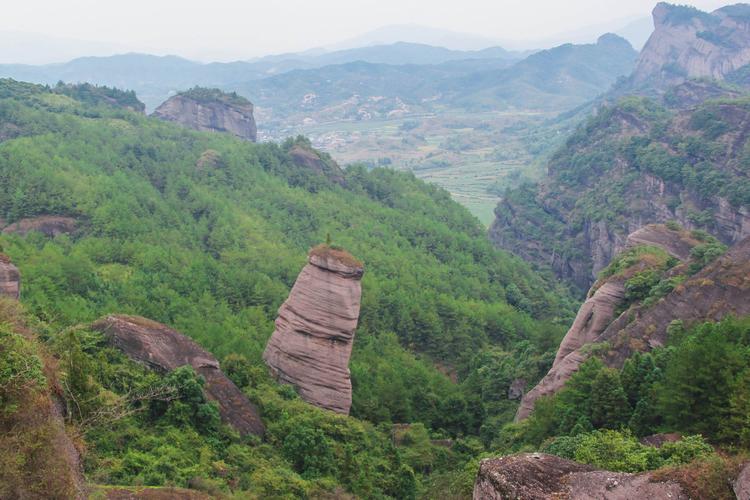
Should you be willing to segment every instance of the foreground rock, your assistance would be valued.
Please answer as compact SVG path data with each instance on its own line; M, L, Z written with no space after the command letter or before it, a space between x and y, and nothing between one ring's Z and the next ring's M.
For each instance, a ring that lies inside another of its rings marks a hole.
M62 234L69 234L75 231L77 223L76 219L70 217L60 216L41 216L37 217L22 219L4 228L2 232L6 234L17 234L23 236L33 231L39 232L49 237L55 237Z
M254 108L251 102L235 93L228 94L216 89L205 89L197 87L172 97L159 106L154 112L153 116L168 121L174 122L189 128L200 131L226 132L243 139L255 142L257 138L257 129L253 114Z
M689 496L678 483L671 481L658 481L650 473L630 474L597 470L593 467L550 455L538 453L526 453L496 458L482 460L475 483L473 495L473 500L506 500L513 499L536 500L629 500L638 498L657 499L688 500Z
M20 274L18 270L11 262L10 258L0 252L0 297L9 297L13 299L19 299L20 293Z
M251 434L262 435L265 431L257 409L236 386L220 369L218 360L188 337L162 324L141 317L120 315L110 315L93 323L92 328L104 333L112 343L132 359L160 372L169 372L181 366L188 365L205 378L204 390L208 398L217 402L222 419L244 435Z
M321 245L310 252L307 265L301 271L288 298L280 308L275 329L268 343L263 356L272 373L280 382L294 385L303 399L313 405L348 415L351 404L351 380L348 366L360 309L362 265L346 252Z

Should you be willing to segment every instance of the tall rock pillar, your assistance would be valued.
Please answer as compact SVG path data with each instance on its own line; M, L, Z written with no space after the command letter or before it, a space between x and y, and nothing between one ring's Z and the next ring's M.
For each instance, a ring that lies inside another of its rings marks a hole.
M349 414L352 398L350 373L348 367L360 310L362 265L346 251L322 245L311 250L307 264L300 273L287 300L280 307L275 329L266 347L263 357L275 378L280 382L294 385L303 399L316 406L344 414Z

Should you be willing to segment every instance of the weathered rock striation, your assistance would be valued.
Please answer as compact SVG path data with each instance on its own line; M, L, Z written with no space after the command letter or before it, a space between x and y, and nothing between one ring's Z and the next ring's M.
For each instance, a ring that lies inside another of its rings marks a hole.
M121 350L132 359L160 372L168 372L185 365L189 365L205 379L204 390L208 398L217 402L222 419L244 435L251 434L262 435L265 431L257 409L231 380L224 375L220 368L218 360L188 337L162 324L141 317L121 315L111 315L94 322L92 328L105 334L113 345Z
M2 232L6 234L17 234L23 236L33 231L39 232L49 237L55 237L62 234L69 234L74 232L77 226L77 220L71 217L48 215L22 219L3 228Z
M280 308L275 329L266 347L263 357L273 374L280 382L294 385L303 399L313 405L347 415L351 405L351 380L348 366L360 310L362 265L347 252L322 245L310 251L307 265L303 268L294 285L288 298Z
M20 275L19 271L11 262L10 258L0 252L0 297L9 297L17 300L20 296Z
M709 78L722 80L730 73L750 63L750 25L747 21L750 10L748 4L737 4L723 7L709 14L690 7L659 2L653 10L654 31L642 50L633 74L635 84L647 82L651 85L679 83L689 78Z
M473 493L473 500L504 500L513 499L536 500L628 500L639 498L686 500L690 498L679 483L668 480L658 480L650 473L629 474L597 470L593 467L551 455L539 453L523 453L498 458L482 460L476 480Z
M674 288L671 292L651 305L633 304L616 317L610 313L607 321L605 313L623 303L624 296L613 295L610 288L603 297L602 315L595 318L591 302L611 281L594 284L595 291L582 307L573 325L564 339L551 369L537 385L524 396L516 415L516 421L528 417L533 410L534 403L539 397L556 393L591 354L591 346L598 343L602 348L598 354L608 366L619 368L635 352L645 352L664 345L667 339L667 330L673 320L681 320L686 327L700 321L718 321L730 315L738 317L750 314L750 236L732 247L722 256ZM670 253L681 254L687 250L681 247L689 240L683 231L671 231L676 241L660 244L659 240L667 233L658 229L664 226L653 226L637 234L635 239L653 246L660 246ZM621 284L627 275L612 278Z
M524 395L516 415L516 420L522 420L530 415L537 399L543 396L552 394L562 388L565 383L576 370L584 359L578 351L582 347L595 341L599 336L614 319L616 310L624 301L625 297L624 279L618 278L606 282L591 292L589 297L580 308L572 325L563 339L556 355L553 365L547 375L530 391Z
M257 138L257 128L253 113L255 108L251 102L235 93L228 94L215 89L205 89L195 88L172 97L163 103L154 111L152 116L168 121L174 122L189 128L200 131L226 132L243 139L255 142Z

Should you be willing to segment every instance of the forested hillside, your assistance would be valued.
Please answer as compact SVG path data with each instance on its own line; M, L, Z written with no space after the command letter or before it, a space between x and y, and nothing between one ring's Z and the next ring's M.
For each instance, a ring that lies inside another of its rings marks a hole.
M662 101L633 95L625 97L603 107L574 133L549 161L547 177L537 186L527 185L508 191L496 211L496 219L490 232L495 243L541 265L553 268L559 274L585 289L623 246L626 235L648 223L676 220L687 227L706 230L716 235L725 243L737 242L750 233L750 173L748 169L748 100L738 92L713 84L699 84L690 82L671 90ZM722 96L693 102L696 93Z
M309 147L304 139L257 146L222 134L194 132L144 116L119 105L124 96L90 103L76 100L78 94L3 79L0 85L0 217L5 228L0 244L22 273L23 320L31 329L9 328L3 362L12 367L18 334L32 335L59 359L63 392L69 405L68 422L82 434L87 480L93 483L171 485L294 497L340 488L364 497L412 497L452 471L460 473L464 462L480 452L501 423L511 420L516 404L507 398L508 387L518 377L532 383L547 369L572 309L564 290L550 286L519 259L492 248L478 222L443 191L405 174L383 169L347 168L342 183L295 162L289 150ZM335 416L301 403L293 392L270 381L260 358L277 311L303 264L309 248L329 237L365 262L362 309L351 368L354 387L352 417ZM113 351L85 325L112 312L140 315L169 325L189 335L224 362L223 368L260 408L268 433L264 441L244 444L218 423L194 387L201 382L189 370L176 372L163 380ZM54 237L12 230L47 216L66 216L75 226ZM181 390L176 402L143 401L136 396L170 383ZM404 448L392 448L389 423L414 423ZM463 444L452 451L430 445L429 437L459 438Z

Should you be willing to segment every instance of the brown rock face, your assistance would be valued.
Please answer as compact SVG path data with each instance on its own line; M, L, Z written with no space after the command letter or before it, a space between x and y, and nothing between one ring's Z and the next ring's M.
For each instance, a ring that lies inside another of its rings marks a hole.
M492 459L486 459L481 462L473 493L473 500L506 500L513 499L536 500L629 500L637 498L688 500L689 497L678 483L670 481L658 481L650 473L630 474L597 470L590 466L550 455L538 453L525 453Z
M13 265L8 257L3 254L0 254L0 297L4 296L19 300L20 292L20 274L17 268Z
M750 500L750 463L746 463L741 470L736 480L734 481L733 486L734 492L737 500Z
M311 148L300 145L295 145L289 150L289 154L295 165L312 171L318 174L326 177L330 180L338 184L344 184L344 174L338 164L329 157L323 158L320 153Z
M280 308L275 329L268 343L263 356L272 373L280 382L294 385L303 399L313 405L347 415L351 405L351 380L348 366L360 309L362 266L346 252L322 246L311 251L307 264L300 273L288 298Z
M551 394L559 390L577 369L583 359L578 351L582 347L595 341L598 337L613 320L617 307L625 300L625 288L622 280L613 280L602 285L586 300L579 310L573 324L562 341L552 367L546 376L530 391L522 398L520 406L515 417L516 421L524 419L531 414L536 400L543 396Z
M188 337L162 324L140 317L120 315L111 315L99 320L92 325L93 329L104 332L112 343L132 359L158 371L169 372L181 366L188 365L205 378L204 390L208 398L217 402L222 419L244 435L251 434L262 435L265 431L257 409L237 387L234 383L223 374L215 357L203 349Z
M257 129L253 114L254 108L250 101L217 91L206 91L207 95L195 96L189 92L177 95L167 100L154 111L153 116L167 121L171 121L192 129L200 131L227 132L243 139L255 142L257 138Z
M750 62L750 25L746 17L750 9L746 4L737 4L721 8L710 14L681 6L672 5L661 2L655 7L653 13L655 30L642 50L633 77L636 83L649 81L655 83L662 82L669 84L679 83L689 78L699 78L704 77L721 80L729 73L742 67Z
M75 231L77 223L76 219L70 217L58 216L41 216L32 218L22 219L4 228L2 232L8 234L18 234L23 236L33 231L40 232L49 237L55 237L61 234L68 234Z
M609 282L605 282L582 306L573 325L564 339L552 368L538 384L524 396L516 415L517 421L528 417L533 410L534 403L539 397L557 392L590 355L589 345L608 342L607 351L601 355L608 366L618 368L636 351L648 351L664 345L667 339L667 329L673 320L679 319L688 327L694 323L704 321L718 321L730 315L740 317L750 314L750 236L734 246L724 255L684 282L663 298L649 307L638 305L632 306L615 318L610 312L608 321L605 313L616 308L618 297L611 289L605 291L600 308L602 315L596 318L592 311L594 306L589 304ZM675 253L682 243L673 243L669 246ZM650 243L659 247L657 240L652 239ZM682 233L675 232L676 238Z

